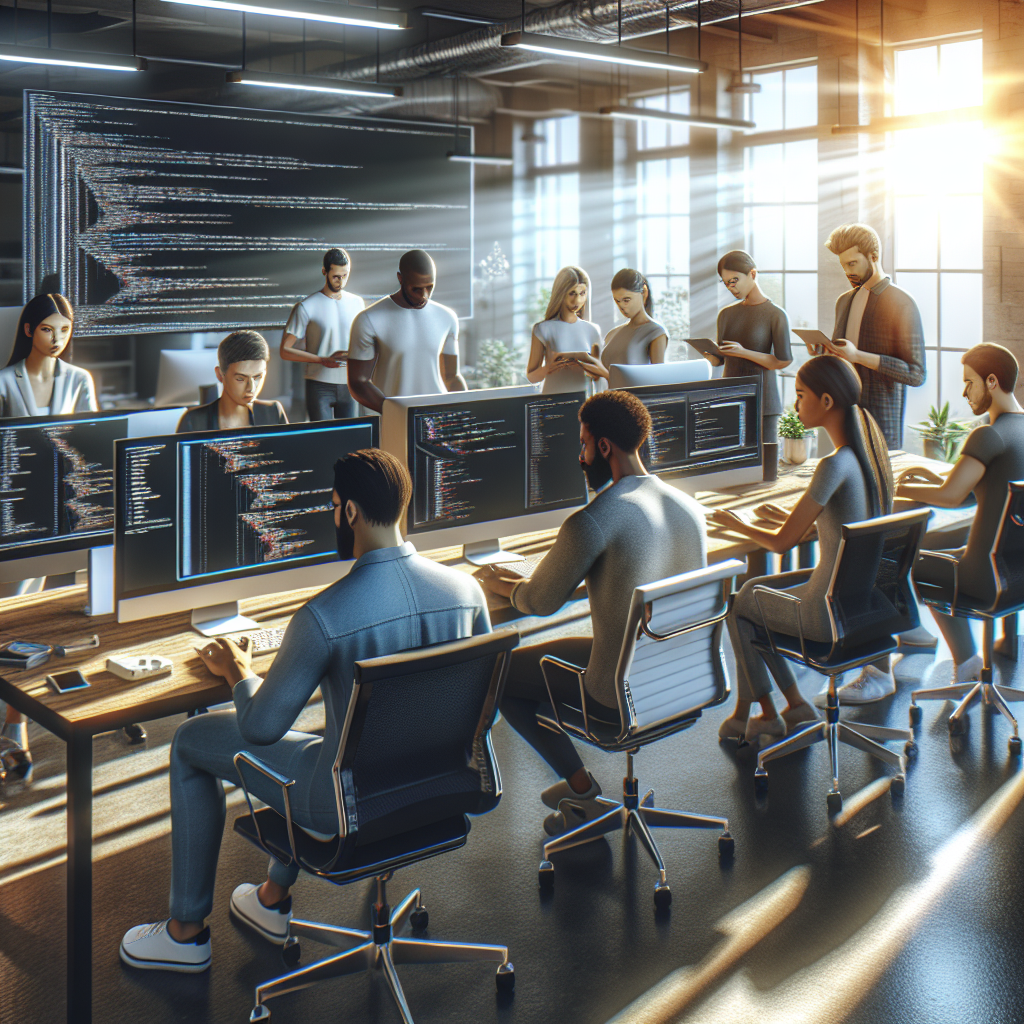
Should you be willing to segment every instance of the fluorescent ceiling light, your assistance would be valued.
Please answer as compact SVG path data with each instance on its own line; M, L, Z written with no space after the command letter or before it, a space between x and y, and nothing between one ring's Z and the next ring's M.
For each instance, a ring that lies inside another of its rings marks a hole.
M599 44L526 32L511 32L503 35L500 42L503 47L517 48L545 54L631 66L655 70L698 73L707 70L707 63L682 57L631 48Z
M498 166L513 166L513 158L510 156L467 154L460 154L449 152L446 157L451 161Z
M140 60L132 55L123 57L115 55L27 46L17 46L1 45L0 50L0 60L21 63L114 71L140 71Z
M226 79L228 83L262 87L336 94L390 98L402 95L402 87L354 83L338 79L297 76L288 76L244 70L227 72Z
M693 115L670 112L641 107L627 106L611 106L600 109L601 114L619 119L642 120L676 123L692 127L703 127L717 129L726 129L747 132L756 130L756 122L705 115Z
M903 115L877 119L867 124L834 125L830 131L837 135L866 133L871 134L879 134L893 131L942 126L959 123L984 120L984 109L981 105L912 115Z
M309 0L285 0L285 6L270 0L165 0L165 2L184 4L213 9L293 18L305 20L379 29L404 29L408 25L405 12L390 11Z

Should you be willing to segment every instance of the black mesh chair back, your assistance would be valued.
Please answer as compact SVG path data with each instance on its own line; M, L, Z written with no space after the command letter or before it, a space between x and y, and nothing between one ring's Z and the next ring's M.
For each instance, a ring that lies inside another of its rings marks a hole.
M502 791L489 736L506 674L509 653L518 643L518 632L513 627L487 635L355 663L355 683L335 768L335 780L344 834L360 846L458 815L483 813L495 807Z
M1007 498L991 556L993 570L997 583L997 597L993 613L998 614L1001 610L1024 606L1024 481L1009 482Z
M925 509L876 518L859 523L842 525L842 536L829 593L829 606L836 644L851 648L912 629L919 625L917 604L913 594L910 573L927 527L930 511Z

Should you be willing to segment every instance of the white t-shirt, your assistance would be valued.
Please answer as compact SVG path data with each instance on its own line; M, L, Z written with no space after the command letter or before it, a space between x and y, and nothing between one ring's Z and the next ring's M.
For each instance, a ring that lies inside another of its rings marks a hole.
M389 294L358 313L352 323L349 345L350 359L367 361L377 358L371 382L387 397L440 394L447 392L440 370L440 355L458 355L458 319L454 310L431 300L423 309L411 309L399 306Z
M592 322L580 319L570 323L557 317L534 324L533 332L544 345L547 362L551 362L557 353L583 351L591 354L596 344L599 349L602 341L599 328ZM588 377L577 363L544 377L542 389L543 394L561 393L587 390Z
M364 300L359 296L343 290L338 299L331 298L320 290L303 299L293 307L284 331L304 342L305 351L323 357L347 350L351 326L355 317L365 306ZM347 384L347 366L343 363L337 368L330 368L314 363L305 363L305 378L332 384Z

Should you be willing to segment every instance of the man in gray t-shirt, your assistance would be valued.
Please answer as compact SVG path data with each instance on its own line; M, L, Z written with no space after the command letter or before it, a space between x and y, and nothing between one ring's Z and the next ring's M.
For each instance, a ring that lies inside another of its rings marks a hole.
M704 567L708 558L704 510L695 500L645 472L638 453L650 430L650 416L640 400L628 392L616 390L599 393L586 400L580 411L581 462L591 488L598 492L591 502L565 520L552 547L529 579L510 579L508 568L484 570L478 578L490 591L509 598L516 609L527 614L550 615L559 609L585 579L591 609L593 637L567 637L519 648L512 657L501 710L508 723L521 734L563 779L544 791L542 801L558 812L545 819L545 831L554 836L595 816L605 809L596 801L601 791L567 735L542 728L536 718L538 706L549 699L539 661L548 654L585 667L589 714L619 721L615 674L633 591L637 586ZM574 681L561 696L568 700L580 698Z
M915 467L905 470L898 479L897 496L939 507L957 507L973 492L978 502L966 547L945 553L956 556L959 593L983 600L995 600L998 584L989 558L998 530L1008 492L1008 482L1024 479L1024 410L1013 395L1019 369L1014 355L1001 345L978 344L962 356L965 396L976 416L988 412L989 422L974 429L963 444L962 453L945 480L924 468ZM975 645L968 620L932 611L953 656L958 682L979 679L982 662ZM930 584L952 593L953 565L923 550L914 570L914 580L924 593Z

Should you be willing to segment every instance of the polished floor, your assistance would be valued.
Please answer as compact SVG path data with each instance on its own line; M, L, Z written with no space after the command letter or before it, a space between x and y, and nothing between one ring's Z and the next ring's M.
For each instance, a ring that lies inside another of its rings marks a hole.
M641 786L655 788L658 805L728 816L737 847L732 866L719 866L714 832L658 832L674 896L669 914L656 915L652 895L655 872L640 847L615 835L558 857L554 893L545 896L536 883L544 810L537 795L551 779L545 767L503 721L493 731L505 792L498 809L475 822L467 848L398 873L392 884L393 901L418 884L430 911L429 936L509 945L518 982L511 1000L496 995L491 966L404 967L400 973L416 1022L500 1022L510 1024L695 1021L914 1024L1024 1021L1024 812L1024 773L1007 752L1008 724L976 710L961 748L951 751L945 721L950 705L928 703L903 799L889 796L886 769L851 748L842 751L843 815L831 824L826 812L826 751L821 746L773 765L766 799L754 796L752 751L719 747L716 728L728 708L714 709L694 728L645 751L636 760ZM151 724L147 749L130 753L115 736L97 739L94 1018L97 1022L244 1022L251 1011L253 985L280 972L279 952L231 923L226 898L237 882L262 878L263 858L229 830L241 796L231 792L212 926L214 967L203 976L132 971L118 961L118 941L127 927L165 915L169 864L167 746L177 720ZM32 727L38 771L32 788L0 792L0 1022L60 1022L64 1012L63 750L61 744ZM380 976L340 979L270 1003L275 1022L394 1022L400 1019ZM373 895L369 882L341 889L304 876L295 888L296 915L362 927ZM911 685L948 679L949 655L941 646L937 654L905 658L896 667L901 686L896 697L850 716L904 727ZM587 758L609 796L619 788L624 758L600 755ZM588 629L579 602L561 612L562 624L535 637ZM1024 663L997 661L999 679L1024 685ZM320 704L306 710L307 728L323 717ZM325 951L306 942L305 962ZM813 692L820 681L808 675L801 685Z

